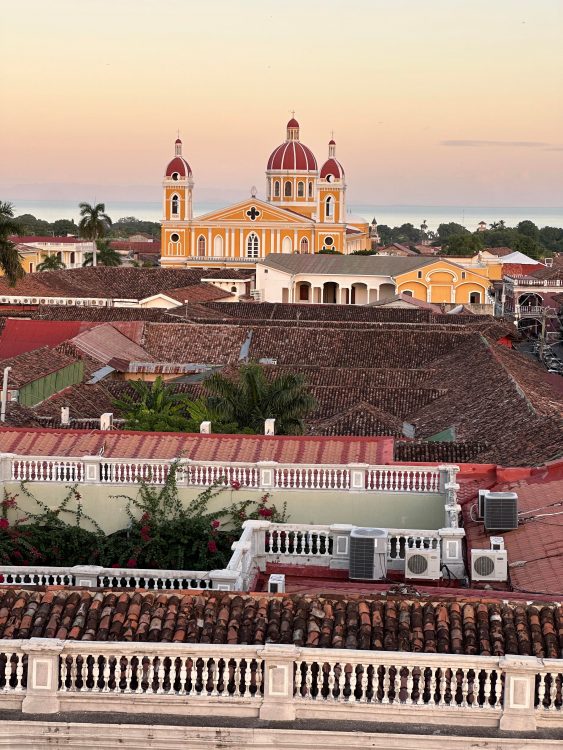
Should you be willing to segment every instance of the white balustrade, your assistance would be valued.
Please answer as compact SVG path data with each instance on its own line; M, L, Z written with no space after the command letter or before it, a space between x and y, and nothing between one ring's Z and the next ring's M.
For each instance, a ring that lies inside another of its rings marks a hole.
M391 706L402 705L415 707L452 707L496 711L502 708L502 686L501 671L497 658L403 653L328 651L320 658L309 650L309 658L298 660L295 675L295 699L326 704L363 704Z
M438 532L433 530L411 530L391 529L388 529L388 539L387 556L388 560L405 560L405 555L407 549L419 549L440 550L440 536Z
M84 481L84 463L78 460L59 458L13 458L11 465L11 480L17 481L60 482L80 482Z
M266 555L278 558L282 556L296 556L306 558L313 556L327 558L327 565L332 553L332 535L328 526L313 526L289 524L269 524L268 529L261 532L264 536L264 550Z
M361 468L344 465L319 465L271 464L272 469L262 475L260 463L253 464L213 462L199 462L181 459L178 468L177 482L182 486L195 487L207 487L218 482L249 489L370 491L395 492L440 493L440 471L438 467L428 466L372 466ZM157 485L165 484L173 461L108 459L94 457L88 460L53 457L24 457L14 456L9 458L10 464L9 478L13 481L50 482L84 482L125 485L136 484L141 481ZM352 472L355 480L352 485Z
M179 696L197 699L261 700L263 691L263 662L258 656L256 647L211 647L204 645L177 644L117 643L112 644L80 642L66 642L61 658L60 692L67 694L100 694L107 693L129 695Z
M17 566L0 566L0 583L5 586L10 585L59 585L63 586L67 585L72 586L75 584L75 577L71 569L67 568L52 566Z
M537 688L535 705L538 711L563 714L563 664L560 670L555 670L550 672L544 671L540 672L536 677Z
M27 679L27 658L25 654L22 650L22 641L1 640L0 645L0 694L7 694L20 693L24 692Z
M377 491L398 492L440 493L440 473L438 469L433 467L397 466L382 466L380 467L369 467L367 474L367 489Z

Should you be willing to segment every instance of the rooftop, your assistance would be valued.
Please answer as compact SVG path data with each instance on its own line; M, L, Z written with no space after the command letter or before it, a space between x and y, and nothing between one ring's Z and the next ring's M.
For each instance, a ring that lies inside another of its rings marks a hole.
M55 349L47 346L12 357L1 361L1 368L10 367L8 382L8 388L18 389L26 385L75 363L75 359Z
M107 458L121 458L172 459L181 455L194 461L254 462L261 461L276 461L280 463L313 464L343 464L356 463L381 464L392 460L392 441L385 438L341 437L311 437L232 435L212 435L123 431L107 431L11 428L0 428L0 442L3 452L25 455L50 456L66 456L103 455Z
M236 595L218 592L195 594L181 592L153 593L47 589L43 590L0 589L0 637L14 639L37 637L67 640L231 644L256 644L277 643L308 647L483 655L518 654L549 658L562 658L562 648L557 635L563 616L563 609L556 605L464 599L452 600L438 596L417 599L380 595L335 596L327 595Z
M293 255L271 254L264 259L258 262L257 267L263 266L293 274L305 273L310 274L381 276L395 276L434 262L434 259L386 256L362 256L327 254L309 255L291 254Z

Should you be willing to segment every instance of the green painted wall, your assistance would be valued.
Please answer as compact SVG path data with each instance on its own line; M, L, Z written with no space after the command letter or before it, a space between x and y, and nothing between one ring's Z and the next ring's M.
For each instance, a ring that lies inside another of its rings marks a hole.
M84 366L82 361L78 360L72 364L35 381L28 383L19 390L19 401L22 405L30 407L38 404L46 399L70 386L81 382L83 378Z
M323 524L340 523L387 528L436 529L444 527L444 495L434 494L295 490L297 491L275 490L271 492L271 500L280 510L286 501L289 522L306 524L315 523ZM79 488L85 513L93 517L106 532L110 533L128 525L124 501L114 496L119 495L136 496L135 486L80 484ZM57 507L67 492L65 483L30 483L26 486L34 495L53 508ZM233 490L229 488L210 503L210 510L217 510L244 499L258 499L264 494L264 490ZM186 505L200 493L198 489L180 488L179 493L181 501ZM36 506L19 492L18 502L25 511L37 511ZM7 492L18 494L19 484L6 482Z

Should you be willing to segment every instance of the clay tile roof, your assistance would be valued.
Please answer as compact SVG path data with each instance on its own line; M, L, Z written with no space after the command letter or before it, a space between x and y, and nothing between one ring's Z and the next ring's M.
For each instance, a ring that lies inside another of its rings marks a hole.
M213 284L203 283L197 283L189 286L171 289L163 291L162 294L182 302L195 303L203 303L221 299L225 299L234 296L229 292L221 289Z
M45 346L41 348L12 357L1 361L1 368L11 367L9 374L8 387L16 389L21 388L26 385L75 363L76 359L49 347Z
M563 618L563 607L545 602L532 604L473 599L455 600L438 598L413 600L401 597L360 595L353 597L305 595L298 594L276 597L260 594L157 592L114 592L65 589L42 591L7 589L0 591L0 637L14 639L39 637L69 640L163 642L263 645L268 642L308 647L460 654L485 656L511 654L534 655L540 658L562 658L562 647L556 636Z

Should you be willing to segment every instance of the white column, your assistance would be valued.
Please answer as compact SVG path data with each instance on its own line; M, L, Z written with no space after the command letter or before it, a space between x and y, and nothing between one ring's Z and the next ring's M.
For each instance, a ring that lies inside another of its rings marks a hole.
M275 251L275 236L274 229L270 228L270 253L274 253Z
M243 230L239 228L239 244L240 258L244 257L243 246Z
M261 234L260 255L260 257L265 257L266 255L265 240L265 229L262 229Z
M297 230L294 230L293 249L294 252L298 250L298 234Z
M279 253L281 252L281 237L280 230L279 228L276 232L276 252Z
M215 253L214 252L212 245L212 232L211 228L208 229L207 248L207 256L211 256Z
M190 235L191 235L190 240L190 255L193 257L195 254L195 233L193 229L192 228Z

